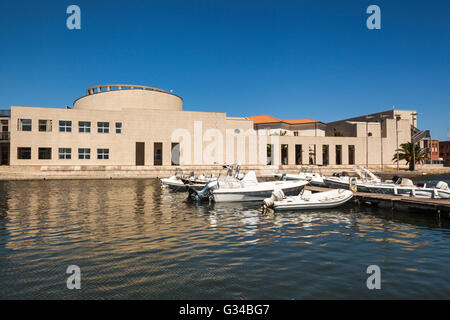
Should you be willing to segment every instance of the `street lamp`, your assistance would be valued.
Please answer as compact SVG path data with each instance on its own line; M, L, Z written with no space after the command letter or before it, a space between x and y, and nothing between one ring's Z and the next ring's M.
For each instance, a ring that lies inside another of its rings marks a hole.
M374 117L375 116L365 116L366 122L366 166L367 170L369 168L368 161L368 140L369 136L372 136L372 133L368 132L368 120Z
M380 140L381 158L381 168L382 172L384 170L383 159L383 134L382 129L383 119L388 117L388 115L380 115Z
M412 160L413 164L412 167L412 171L415 171L416 156L415 153L415 143L416 143L413 136L411 137L412 143L413 155ZM416 116L419 114L415 113L412 113L412 126L415 127L415 124Z
M401 120L401 116L400 115L396 115L395 117L396 123L396 148L397 164L397 172L399 172L399 154L398 147L399 149L398 142L398 121Z

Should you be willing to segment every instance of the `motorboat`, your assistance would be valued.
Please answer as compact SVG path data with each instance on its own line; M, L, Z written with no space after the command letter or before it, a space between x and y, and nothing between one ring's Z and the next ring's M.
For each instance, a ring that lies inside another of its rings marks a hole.
M201 174L196 178L194 172L191 172L188 178L184 178L183 172L181 168L177 168L175 174L168 178L160 178L162 185L167 187L173 191L188 191L189 187L200 190L204 188L206 184L217 179L212 173L209 178L203 174Z
M261 201L270 196L275 189L280 189L287 195L296 195L309 183L306 181L274 181L258 182L254 171L249 171L242 180L240 180L232 176L220 176L217 181L213 181L209 183L200 191L193 189L189 189L191 199L196 201L207 200L211 200L215 202L236 202Z
M280 180L297 180L306 181L310 182L311 185L318 186L325 186L324 179L324 177L319 173L312 172L312 170L308 170L302 169L298 174L278 173L274 174L274 177Z
M352 177L346 172L339 173L335 173L330 177L324 177L323 179L324 183L327 187L339 189L352 189L352 182L357 186L357 190L363 192L370 192L366 187L366 185L381 184L381 179L366 168L360 166L358 167L354 167L353 169L357 177Z
M320 209L334 208L344 204L353 198L353 191L342 189L334 189L329 191L313 193L309 190L304 190L296 196L285 196L282 190L275 190L270 198L266 198L264 201L264 208L272 208L276 211L283 210L297 210Z
M160 178L160 180L162 184L163 187L168 187L170 190L175 191L186 191L188 188L188 186L184 184L182 180L178 177L174 175L168 178Z
M189 176L186 178L181 168L176 168L175 174L168 178L161 178L160 180L163 186L167 187L173 191L186 191L190 189L201 190L205 187L207 183L218 180L217 179L212 172L209 176L202 174L196 177L194 172L190 172ZM223 165L223 169L226 169L226 175L232 176L239 180L243 179L244 175L240 171L240 164L238 163L234 165Z
M450 189L447 183L443 181L440 181L436 183L423 183L416 185L410 179L404 178L394 177L393 182L389 183L365 184L357 186L358 190L361 188L369 192L373 193L388 194L406 196L421 197L423 198L450 199Z
M335 188L352 189L355 191L375 193L428 198L433 198L450 199L450 190L448 185L445 181L440 181L436 183L423 183L415 185L411 179L394 176L392 181L388 181L382 182L382 180L365 167L354 167L355 171L358 177L351 177L347 175L338 175L325 178L324 181L329 187Z

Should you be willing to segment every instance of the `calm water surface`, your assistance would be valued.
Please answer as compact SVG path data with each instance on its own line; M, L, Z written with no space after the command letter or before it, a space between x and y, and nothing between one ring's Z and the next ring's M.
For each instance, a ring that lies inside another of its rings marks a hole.
M39 299L290 299L317 298L450 298L450 278L448 274L450 263L450 224L448 220L422 214L401 213L350 204L342 208L323 211L294 212L261 214L258 204L194 204L185 202L185 194L162 190L157 180L73 180L69 181L32 181L0 182L0 298ZM382 273L382 289L370 291L366 286L366 268L373 264L379 265ZM80 265L82 275L81 290L67 290L66 285L68 265Z

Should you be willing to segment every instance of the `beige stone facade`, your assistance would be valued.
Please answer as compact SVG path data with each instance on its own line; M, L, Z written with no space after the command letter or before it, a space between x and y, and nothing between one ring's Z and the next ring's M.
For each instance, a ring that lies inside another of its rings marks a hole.
M12 106L10 116L0 116L9 123L4 132L10 132L0 143L8 153L1 156L9 158L1 163L13 166L60 167L71 167L80 170L101 166L108 167L118 166L135 167L164 166L214 166L239 162L244 165L265 166L269 163L282 168L309 164L335 166L346 166L356 164L375 166L393 166L392 158L398 145L411 140L411 125L418 126L413 118L413 111L396 110L329 123L255 124L250 118L231 118L220 112L202 112L184 111L182 98L166 91L148 87L125 85L106 85L89 88L86 96L77 99L71 109ZM285 135L273 134L278 130L285 130L289 133Z

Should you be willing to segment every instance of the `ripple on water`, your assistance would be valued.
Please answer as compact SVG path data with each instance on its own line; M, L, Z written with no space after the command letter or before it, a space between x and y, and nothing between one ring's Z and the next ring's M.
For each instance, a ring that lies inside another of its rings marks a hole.
M450 259L450 236L448 221L440 221L421 215L395 213L371 208L358 209L352 205L325 211L291 212L262 214L258 204L196 204L185 201L186 194L163 191L156 179L145 180L71 181L34 181L0 182L0 284L3 289L0 298L58 298L109 299L113 298L156 299L290 299L313 298L448 298L450 287L446 274ZM382 290L377 293L366 289L366 267L372 264L378 264L382 270ZM82 290L75 292L66 289L66 267L73 264L80 265L82 272Z

